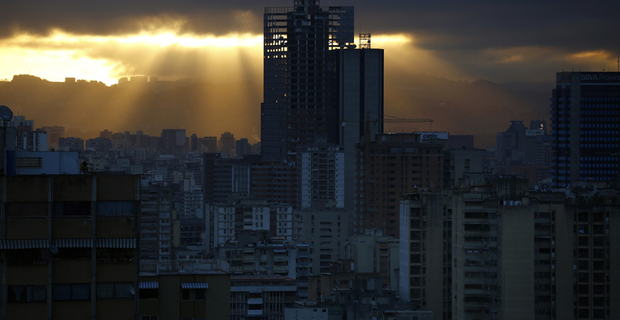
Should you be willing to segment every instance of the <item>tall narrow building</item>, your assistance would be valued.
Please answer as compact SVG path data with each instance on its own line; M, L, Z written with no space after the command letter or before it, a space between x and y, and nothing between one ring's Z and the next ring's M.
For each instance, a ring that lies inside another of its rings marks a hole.
M557 85L553 91L551 109L551 133L553 137L552 144L555 154L552 159L552 166L553 185L557 187L567 187L573 185L578 181L591 179L595 181L609 181L619 172L620 134L620 109L620 72L559 72L557 76Z
M319 141L337 144L339 123L337 100L334 95L334 77L335 57L330 51L354 46L354 8L346 6L321 7L318 0L295 0L294 7L270 7L265 9L264 18L264 101L261 107L261 131L262 155L265 160L276 160L293 159L298 144L309 144Z

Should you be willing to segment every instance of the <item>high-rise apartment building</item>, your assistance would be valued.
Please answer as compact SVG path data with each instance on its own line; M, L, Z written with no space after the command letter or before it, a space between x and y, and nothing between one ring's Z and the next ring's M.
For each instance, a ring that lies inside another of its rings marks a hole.
M251 165L251 194L254 199L263 200L285 204L294 204L295 200L294 184L295 168L281 161L263 161L254 163Z
M557 187L565 187L572 185L581 180L607 181L611 179L619 172L620 130L620 72L559 72L557 76L556 87L553 91L551 109L551 133L553 137L552 146L555 152L551 165L552 169L553 185Z
M297 208L306 209L345 209L345 160L344 147L331 144L313 144L298 148L297 169L297 199L296 204Z
M141 192L140 231L140 249L141 271L157 271L159 262L169 262L174 259L171 251L173 250L173 234L171 220L174 220L174 214L172 206L172 188L146 184L142 186Z
M289 153L294 154L297 144L314 143L318 137L327 142L336 143L338 136L338 110L333 100L333 69L335 60L331 50L353 46L354 7L321 7L318 0L295 0L294 7L275 7L265 8L264 19L264 101L261 107L261 132L262 154L265 159L285 159Z
M0 318L5 319L138 319L138 266L139 256L136 251L140 189L139 176L117 175L32 175L28 176L0 177L0 187L3 191L0 242L0 253L2 257L2 296L0 300Z
M616 288L620 239L617 234L619 219L618 192L604 188L604 182L583 182L568 195L564 192L530 192L526 180L512 176L488 176L473 174L468 177L470 186L454 190L410 193L401 203L400 274L399 294L401 299L412 304L413 310L428 310L443 319L616 319L620 308L611 301L617 301L620 291Z
M368 227L383 230L384 234L398 238L399 232L399 204L402 194L409 193L420 188L441 189L444 181L444 158L443 145L436 140L431 140L424 142L421 134L383 134L377 135L374 142L365 143L358 149L356 185L356 208L354 233L359 233Z

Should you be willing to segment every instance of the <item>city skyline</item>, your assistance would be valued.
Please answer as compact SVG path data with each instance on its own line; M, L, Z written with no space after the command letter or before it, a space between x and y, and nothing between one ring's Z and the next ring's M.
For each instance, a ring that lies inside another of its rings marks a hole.
M172 3L157 1L144 6L136 2L125 4L113 2L72 5L67 2L31 5L28 1L8 4L3 13L0 37L0 54L6 63L0 69L0 78L9 79L15 74L31 74L55 81L68 77L102 81L110 86L120 77L139 75L156 76L162 79L197 77L219 82L254 81L261 82L262 11L264 6L293 6L293 1L280 0L265 2L228 1L205 4L187 1ZM456 80L472 81L481 78L496 82L554 82L548 75L561 70L616 70L619 47L613 40L614 19L610 2L587 6L575 1L562 3L561 9L551 2L518 4L507 2L490 4L481 2L423 3L393 1L388 4L359 1L340 5L355 5L358 24L354 34L370 32L373 36L373 47L386 49L386 75L398 78L416 72L425 73ZM327 6L336 4L324 0L321 5Z
M153 134L164 128L186 128L202 136L229 131L247 137L260 136L260 105L262 98L262 16L265 6L292 6L294 1L279 0L255 4L236 1L206 5L184 2L173 5L155 2L147 8L131 3L127 7L116 4L82 4L69 11L57 11L65 5L61 2L54 9L57 14L43 15L48 5L32 6L34 11L26 11L23 4L9 4L0 34L0 55L5 63L0 68L0 79L9 79L18 74L29 74L52 81L64 81L64 77L100 81L112 86L122 77L140 76L155 77L159 80L197 79L204 84L180 93L184 99L163 99L154 92L148 96L134 92L113 96L122 100L104 99L84 102L70 96L69 103L55 103L49 97L33 104L18 96L2 101L21 114L31 114L39 125L61 125L70 128L94 127L100 129L143 131ZM608 13L597 9L604 4L580 9L571 3L563 3L561 17L551 14L555 7L545 4L529 4L518 6L508 4L454 3L443 5L394 2L381 6L363 1L356 4L355 44L359 33L372 32L372 48L385 49L385 114L405 118L435 118L433 129L458 134L476 134L480 148L491 145L502 121L522 120L548 119L548 93L553 87L555 73L564 70L613 70L617 67L616 44L605 33L613 19ZM390 126L386 131L397 132L421 130L413 126ZM35 107L51 111L52 115L33 112ZM348 4L322 1L323 6ZM495 121L494 114L502 117L501 121ZM527 21L513 16L527 16Z

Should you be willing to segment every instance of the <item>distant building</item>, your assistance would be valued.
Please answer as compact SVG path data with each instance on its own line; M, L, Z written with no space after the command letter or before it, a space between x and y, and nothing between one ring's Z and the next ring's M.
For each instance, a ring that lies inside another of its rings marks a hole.
M59 139L59 145L58 147L59 151L65 151L80 152L84 151L84 140L79 138L67 137L68 138L63 138Z
M58 147L58 140L65 137L65 128L60 126L47 126L42 128L43 131L47 132L48 142L47 141L48 148L53 149L59 148Z
M458 148L473 149L474 147L474 135L456 135L450 134L449 139L449 146L447 146L451 149Z
M226 132L221 135L219 142L220 144L220 148L219 150L223 153L227 154L230 158L235 157L236 149L236 140L233 133L227 132Z
M502 161L505 165L517 164L521 164L524 158L525 144L525 132L527 128L524 126L523 121L512 120L509 128L505 132L497 133L496 136L497 140L496 147L496 158Z
M270 201L270 202L294 205L295 201L295 190L294 185L296 174L295 169L292 165L279 161L262 161L251 164L251 187L250 194L253 199Z
M101 131L99 137L104 139L108 139L111 140L112 138L113 132L106 129L103 131Z
M6 121L6 126L9 127L13 127L20 131L21 132L29 132L34 131L34 120L27 120L26 121L25 116L14 116L12 120L7 122Z
M25 150L32 151L48 151L48 136L46 132L40 129L35 130L37 131L19 131L17 141L17 147Z
M296 207L302 209L345 209L345 149L343 146L321 143L301 146L297 150L297 161L296 165L297 171L297 186Z
M186 142L186 134L185 129L164 129L161 134L160 147L160 151L165 154L173 154L177 155L184 154L189 150L189 146Z
M297 299L297 287L296 280L286 277L278 276L258 275L231 276L230 297L230 315L231 319L237 319L259 317L269 319L284 319L285 309L292 307Z
M142 186L140 204L141 208L140 213L140 270L143 272L159 272L157 268L160 262L169 262L174 259L173 251L174 233L174 217L172 198L173 193L171 187L166 187L146 184Z
M223 244L238 240L239 234L243 231L269 231L269 237L274 239L279 238L290 242L298 240L301 235L300 230L301 218L298 214L294 214L292 206L288 205L271 204L263 201L245 200L240 200L235 203L215 205L208 207L207 234L210 249ZM237 223L242 221L243 224Z
M399 238L399 203L402 195L423 188L431 190L442 189L444 180L444 146L447 140L430 139L426 142L422 142L423 134L382 134L376 136L375 141L363 144L358 149L356 187L356 207L354 233L360 233L366 228L380 229L387 235Z
M248 198L250 190L251 159L241 158L223 158L220 153L204 153L204 182L205 202L209 203L224 204L228 203L230 194L243 194Z
M459 187L459 182L463 177L464 173L473 172L477 172L479 173L484 171L484 156L486 151L482 149L473 149L455 148L444 151L444 157L446 165L444 168L444 187L447 188Z
M111 140L99 137L99 138L90 139L86 141L85 146L86 146L86 150L89 150L97 152L103 152L112 150L112 142Z
M317 274L329 272L333 266L339 263L338 261L346 257L345 247L347 238L352 234L352 229L350 225L350 220L351 212L343 210L296 210L295 214L301 216L302 220L300 241L309 244L312 249L312 264L310 270L310 274Z
M236 141L236 157L242 157L245 155L252 154L252 149L250 144L249 143L247 138L243 138Z
M393 290L398 289L398 272L400 267L399 262L400 257L399 252L399 240L389 236L385 236L378 230L366 229L366 234L359 234L351 236L347 239L346 250L346 259L351 261L350 271L356 273L378 273L382 279L383 288Z

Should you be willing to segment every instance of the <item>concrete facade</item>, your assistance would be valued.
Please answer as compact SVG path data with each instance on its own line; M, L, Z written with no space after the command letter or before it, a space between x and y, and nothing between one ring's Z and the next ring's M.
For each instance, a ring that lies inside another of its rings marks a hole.
M137 242L140 189L138 176L72 175L1 177L0 184L4 195L2 199L3 214L0 250L2 257L2 299L1 318L6 319L43 319L91 318L104 319L135 319L138 314L138 297L134 294L138 284L138 263Z

